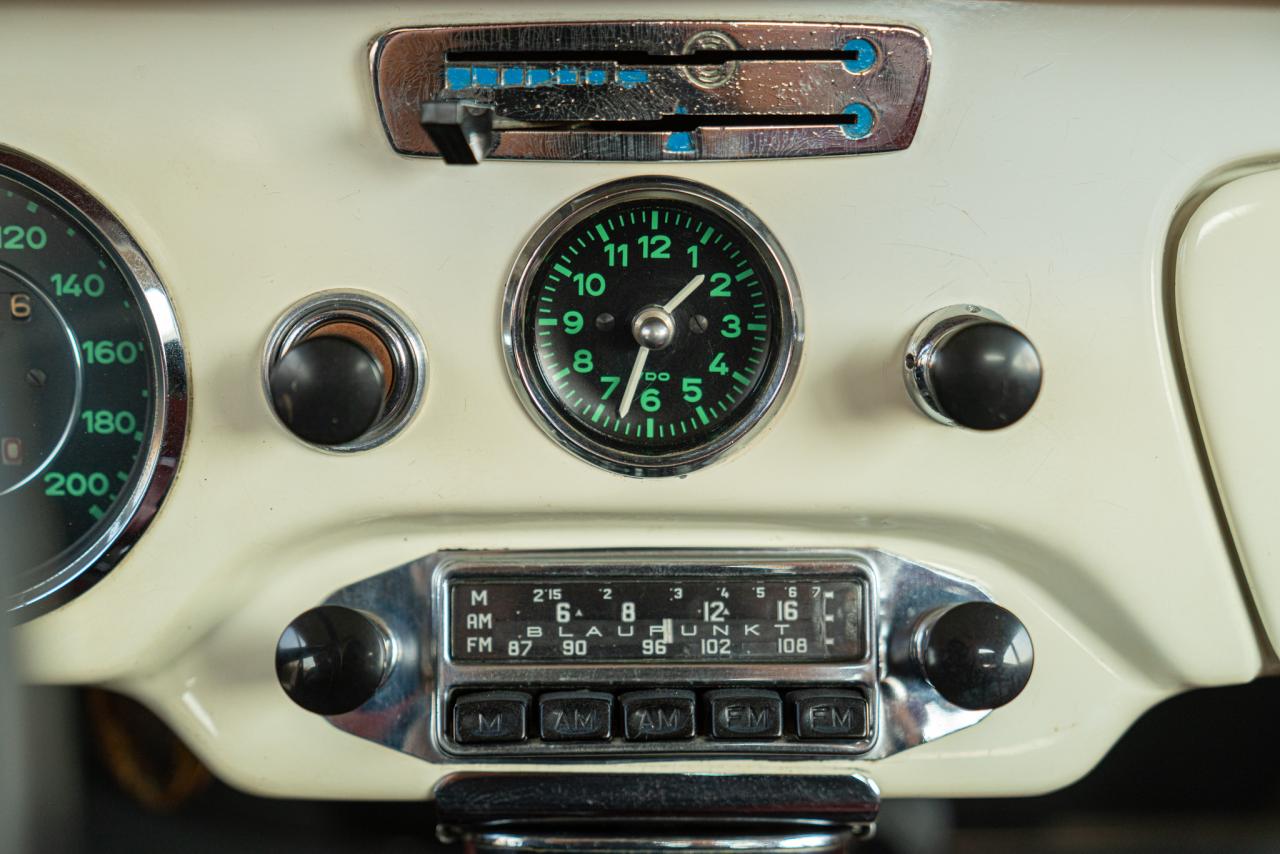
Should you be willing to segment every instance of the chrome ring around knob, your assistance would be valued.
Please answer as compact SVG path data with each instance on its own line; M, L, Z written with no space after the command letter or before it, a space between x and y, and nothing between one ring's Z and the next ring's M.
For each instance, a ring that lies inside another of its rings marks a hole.
M426 388L427 362L424 344L416 330L403 315L379 299L365 293L332 291L316 294L292 306L276 323L268 339L262 366L262 381L269 405L280 423L312 447L336 453L348 453L370 449L387 441L404 429L420 407ZM381 411L366 430L350 440L328 442L316 436L300 435L280 411L278 376L275 389L272 382L277 368L295 348L324 337L337 337L363 348L379 365L385 388L385 402Z
M931 313L915 328L908 343L904 363L904 378L909 396L921 411L939 423L987 432L1009 426L1027 414L1039 396L1043 373L1039 354L1029 339L996 312L974 305L955 305Z

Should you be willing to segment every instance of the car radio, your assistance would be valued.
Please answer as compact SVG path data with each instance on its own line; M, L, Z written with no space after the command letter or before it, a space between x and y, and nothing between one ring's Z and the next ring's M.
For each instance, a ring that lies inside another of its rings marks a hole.
M342 589L288 626L277 647L277 672L288 695L343 730L434 762L447 764L499 758L659 757L673 755L884 756L971 725L1016 696L1031 676L1032 644L1023 624L974 584L878 550L768 552L622 550L590 552L442 552Z

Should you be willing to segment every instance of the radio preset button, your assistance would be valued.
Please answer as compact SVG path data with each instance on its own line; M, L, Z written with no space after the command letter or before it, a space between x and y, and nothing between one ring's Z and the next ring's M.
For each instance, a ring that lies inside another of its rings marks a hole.
M524 741L527 737L527 722L531 699L529 694L511 691L496 691L463 695L458 698L453 707L453 739L460 744L480 744Z
M605 693L586 691L544 693L539 699L539 718L541 739L545 741L608 741L612 735L613 696Z
M786 698L788 706L792 709L796 725L796 735L802 739L852 739L865 738L868 734L868 711L866 699L858 692L826 689L809 689L790 692Z
M706 698L710 710L711 736L716 739L767 739L780 737L782 733L782 700L777 692L758 689L721 689L708 692Z
M678 690L650 690L623 694L619 699L623 710L625 739L633 741L676 740L693 738L695 731L695 695L692 691Z

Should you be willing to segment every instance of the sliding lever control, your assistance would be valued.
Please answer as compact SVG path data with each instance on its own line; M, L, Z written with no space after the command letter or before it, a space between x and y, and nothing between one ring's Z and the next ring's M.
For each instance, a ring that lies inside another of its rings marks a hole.
M422 126L446 163L462 165L476 165L484 159L492 146L494 110L493 106L469 101L437 101L423 103L421 107L421 120Z
M840 155L899 150L910 145L923 108L930 64L928 43L921 32L905 27L860 24L615 20L601 23L497 24L396 29L376 40L372 65L379 109L391 146L403 154L443 157L448 163L473 164L490 159L581 161L693 161Z

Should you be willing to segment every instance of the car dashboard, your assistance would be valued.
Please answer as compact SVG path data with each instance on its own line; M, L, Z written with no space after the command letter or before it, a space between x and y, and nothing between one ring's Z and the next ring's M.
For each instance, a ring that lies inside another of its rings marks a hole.
M719 819L754 813L869 827L881 798L1020 796L1057 790L1086 774L1146 709L1189 688L1242 684L1274 669L1280 581L1268 511L1277 497L1263 383L1280 205L1280 117L1257 102L1280 83L1275 9L1245 3L703 3L21 4L4 9L0 53L15 74L0 92L0 528L22 677L33 683L107 686L153 709L222 780L251 793L287 798L437 800L459 825L605 814Z

